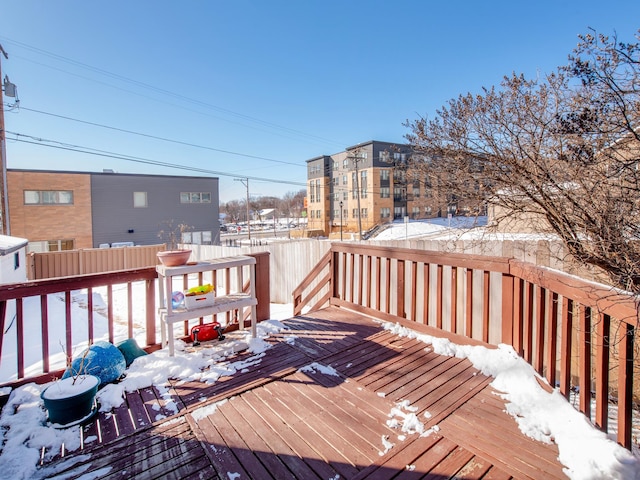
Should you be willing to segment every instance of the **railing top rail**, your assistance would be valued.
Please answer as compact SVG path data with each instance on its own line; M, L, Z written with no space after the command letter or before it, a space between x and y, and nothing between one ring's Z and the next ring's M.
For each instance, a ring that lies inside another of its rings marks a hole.
M352 243L333 243L331 249L334 252L341 252L353 254L363 254L381 257L427 263L432 263L441 265L474 269L509 274L509 258L488 256L453 253L446 253L438 251L420 250L404 248L356 244Z
M629 292L625 292L607 285L584 280L568 274L533 265L522 261L510 260L511 270L512 275L571 299L583 305L597 309L600 313L607 314L619 320L623 321L638 327L639 308L640 297Z
M33 296L35 291L39 295L92 287L97 287L112 284L146 280L152 280L158 276L154 267L147 267L145 268L133 269L94 274L77 275L40 280L36 280L14 284L0 285L0 301L2 301Z

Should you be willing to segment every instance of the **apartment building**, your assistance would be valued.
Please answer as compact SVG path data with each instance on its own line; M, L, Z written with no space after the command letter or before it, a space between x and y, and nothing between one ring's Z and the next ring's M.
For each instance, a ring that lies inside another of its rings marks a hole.
M443 213L431 202L432 196L427 187L428 183L415 176L409 168L412 152L411 146L407 145L372 140L349 147L344 151L331 155L324 155L307 160L307 206L308 228L327 236L340 232L364 232L379 224L407 217L415 219L432 217Z
M142 245L158 244L166 241L159 237L160 232L182 224L187 226L184 243L219 244L219 202L218 177L174 176L104 172L84 172L7 169L8 215L11 235L29 239L29 251L44 252L129 244Z

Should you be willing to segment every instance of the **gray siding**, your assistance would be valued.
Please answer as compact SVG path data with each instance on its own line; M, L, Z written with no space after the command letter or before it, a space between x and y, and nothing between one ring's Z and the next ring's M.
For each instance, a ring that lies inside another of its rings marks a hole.
M159 231L167 229L166 222L171 222L175 225L187 224L192 232L212 231L212 244L219 244L219 201L218 178L212 177L193 177L100 173L91 175L92 212L93 226L93 246L97 248L100 244L118 242L133 242L137 245L148 245L161 243L167 241L158 236ZM195 203L181 204L180 199L180 192L209 192L211 196L211 203ZM147 192L147 208L134 208L134 192Z

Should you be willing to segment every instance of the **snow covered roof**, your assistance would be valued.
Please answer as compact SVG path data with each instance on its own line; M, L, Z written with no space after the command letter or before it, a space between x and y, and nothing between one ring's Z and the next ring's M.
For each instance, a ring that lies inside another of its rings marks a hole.
M28 240L23 238L16 237L3 235L0 235L0 255L3 256L10 254L24 247L28 244Z

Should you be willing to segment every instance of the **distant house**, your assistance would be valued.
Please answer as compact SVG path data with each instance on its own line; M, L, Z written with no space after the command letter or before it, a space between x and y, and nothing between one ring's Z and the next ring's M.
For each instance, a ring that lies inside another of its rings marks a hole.
M26 250L28 242L27 239L3 235L0 235L0 284L6 284L23 282L27 281L26 258Z
M29 240L28 251L41 252L103 247L117 245L149 245L167 242L158 234L169 226L186 225L187 234L179 242L202 244L219 244L219 196L218 177L173 176L163 175L81 172L8 169L7 176L10 233Z

